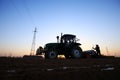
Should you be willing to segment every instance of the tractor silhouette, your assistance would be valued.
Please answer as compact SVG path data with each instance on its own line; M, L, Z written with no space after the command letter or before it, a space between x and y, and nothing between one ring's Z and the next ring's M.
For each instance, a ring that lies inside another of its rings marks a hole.
M82 51L81 47L79 46L82 44L76 42L80 39L77 39L75 35L69 34L64 34L63 36L61 32L61 36L59 41L59 36L55 37L57 38L57 43L47 43L44 47L43 49L41 46L37 49L36 54L37 55L44 55L46 59L55 59L59 56L57 55L64 55L66 59L75 58L73 59L84 58L94 58L103 57L102 55L96 54L98 53L94 50L90 50Z
M73 58L78 59L76 58L81 58L83 53L81 48L80 45L82 44L78 43L77 44L77 40L78 40L75 35L70 34L66 34L62 35L61 33L61 37L59 41L59 36L57 36L57 43L47 43L44 47L43 49L41 46L37 49L36 54L37 55L41 55L42 54L46 57L44 58L51 59L56 59L58 55L64 55L66 59Z

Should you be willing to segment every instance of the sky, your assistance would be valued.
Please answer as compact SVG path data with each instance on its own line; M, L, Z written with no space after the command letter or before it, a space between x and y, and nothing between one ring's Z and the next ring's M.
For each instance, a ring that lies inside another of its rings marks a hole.
M109 55L120 56L120 1L118 0L0 0L0 56L18 56L29 55L30 53L33 37L33 32L35 27L37 28L35 49L36 49L40 46L45 47L43 46L47 43L57 42L56 36L60 36L62 34L60 33L67 34L72 34L77 35L75 36L81 40L77 42L82 43L81 47L83 51L87 50L91 50L96 44L99 44L102 54L107 55Z

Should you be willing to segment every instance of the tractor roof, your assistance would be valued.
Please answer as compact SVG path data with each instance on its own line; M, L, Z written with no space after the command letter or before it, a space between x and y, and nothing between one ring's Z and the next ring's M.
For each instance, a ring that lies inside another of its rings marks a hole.
M65 34L60 38L65 39L72 39L76 38L76 36L71 34Z

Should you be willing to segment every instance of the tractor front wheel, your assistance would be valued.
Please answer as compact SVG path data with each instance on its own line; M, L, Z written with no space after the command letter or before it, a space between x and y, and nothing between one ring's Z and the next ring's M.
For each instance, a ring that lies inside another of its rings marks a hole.
M56 59L57 57L57 53L54 51L47 51L49 52L45 53L45 58L52 59Z

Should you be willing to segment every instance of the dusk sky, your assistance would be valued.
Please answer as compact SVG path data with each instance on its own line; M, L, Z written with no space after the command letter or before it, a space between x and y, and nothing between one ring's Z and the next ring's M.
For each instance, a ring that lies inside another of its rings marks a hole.
M36 49L40 46L44 47L45 44L51 42L57 42L56 37L61 35L61 33L66 34L73 34L77 36L80 40L81 41L77 41L82 44L81 47L84 50L89 50L98 43L100 47L102 54L107 55L111 55L120 56L120 1L118 0L0 0L0 56L18 56L29 55L30 53L31 46L32 42L34 28L36 27L37 29L36 40L36 44L35 49ZM108 49L108 54L107 52Z

